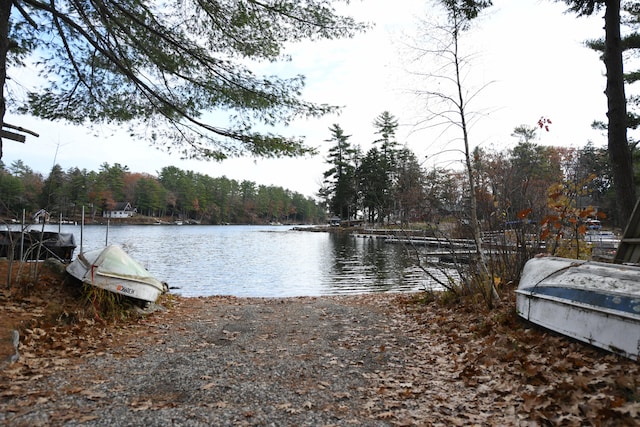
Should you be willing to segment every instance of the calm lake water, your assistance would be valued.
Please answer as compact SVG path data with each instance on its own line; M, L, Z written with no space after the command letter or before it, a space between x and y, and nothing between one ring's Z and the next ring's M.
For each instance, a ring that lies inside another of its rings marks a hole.
M297 231L287 226L109 226L84 226L82 234L83 249L87 251L104 247L105 243L120 245L159 279L176 288L171 292L185 296L231 295L245 297L272 297L311 296L352 293L415 291L430 286L429 278L413 264L413 258L408 255L402 245L385 244L380 240L359 238L331 233ZM63 225L60 231L74 233L77 245L76 254L80 252L81 226ZM47 226L47 230L58 231L58 226Z

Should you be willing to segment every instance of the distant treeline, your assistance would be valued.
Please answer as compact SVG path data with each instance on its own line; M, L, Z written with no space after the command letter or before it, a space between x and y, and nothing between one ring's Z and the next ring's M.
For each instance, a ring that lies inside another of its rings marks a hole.
M224 177L215 178L191 171L185 171L173 166L163 168L157 176L129 171L127 166L104 163L97 172L75 167L65 171L59 165L55 165L46 179L41 173L35 172L21 161L15 161L8 167L0 161L0 215L5 218L20 219L24 209L29 217L41 209L46 209L54 218L77 219L85 206L85 216L100 217L104 211L111 210L119 203L128 203L141 215L153 217L170 217L185 220L194 220L205 224L236 223L248 224L273 222L308 223L326 222L325 210L313 199L281 187L260 185L246 180L240 182Z

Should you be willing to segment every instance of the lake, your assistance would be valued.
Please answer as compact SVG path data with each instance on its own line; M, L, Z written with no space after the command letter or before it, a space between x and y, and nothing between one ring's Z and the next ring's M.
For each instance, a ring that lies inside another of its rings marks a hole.
M376 239L359 238L344 234L298 231L288 226L227 226L131 225L105 226L87 225L82 232L82 244L85 251L102 248L107 243L120 245L159 279L168 283L174 293L185 296L231 295L241 297L280 297L329 295L355 293L416 291L430 286L429 278L414 264L415 257L410 256L402 245L392 245ZM78 247L75 254L79 253L81 241L81 226L63 225L60 231L74 234ZM58 226L47 225L47 230L58 231Z

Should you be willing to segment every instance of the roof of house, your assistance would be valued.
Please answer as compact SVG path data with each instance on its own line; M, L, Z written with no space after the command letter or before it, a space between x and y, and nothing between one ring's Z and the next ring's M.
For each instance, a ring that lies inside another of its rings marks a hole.
M114 205L113 211L124 211L131 210L132 208L129 202L116 202Z

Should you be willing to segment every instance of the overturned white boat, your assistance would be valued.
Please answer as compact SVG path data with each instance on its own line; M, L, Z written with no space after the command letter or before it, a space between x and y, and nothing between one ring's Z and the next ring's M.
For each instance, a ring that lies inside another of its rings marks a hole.
M148 302L155 302L160 295L167 290L167 285L152 276L142 265L132 258L121 248L115 245L110 245L102 249L82 253L65 268L69 274L83 282L112 292Z
M640 267L636 266L577 260L546 256L530 259L524 267L517 291L517 311L520 316L534 323L576 339L638 361L640 349Z

